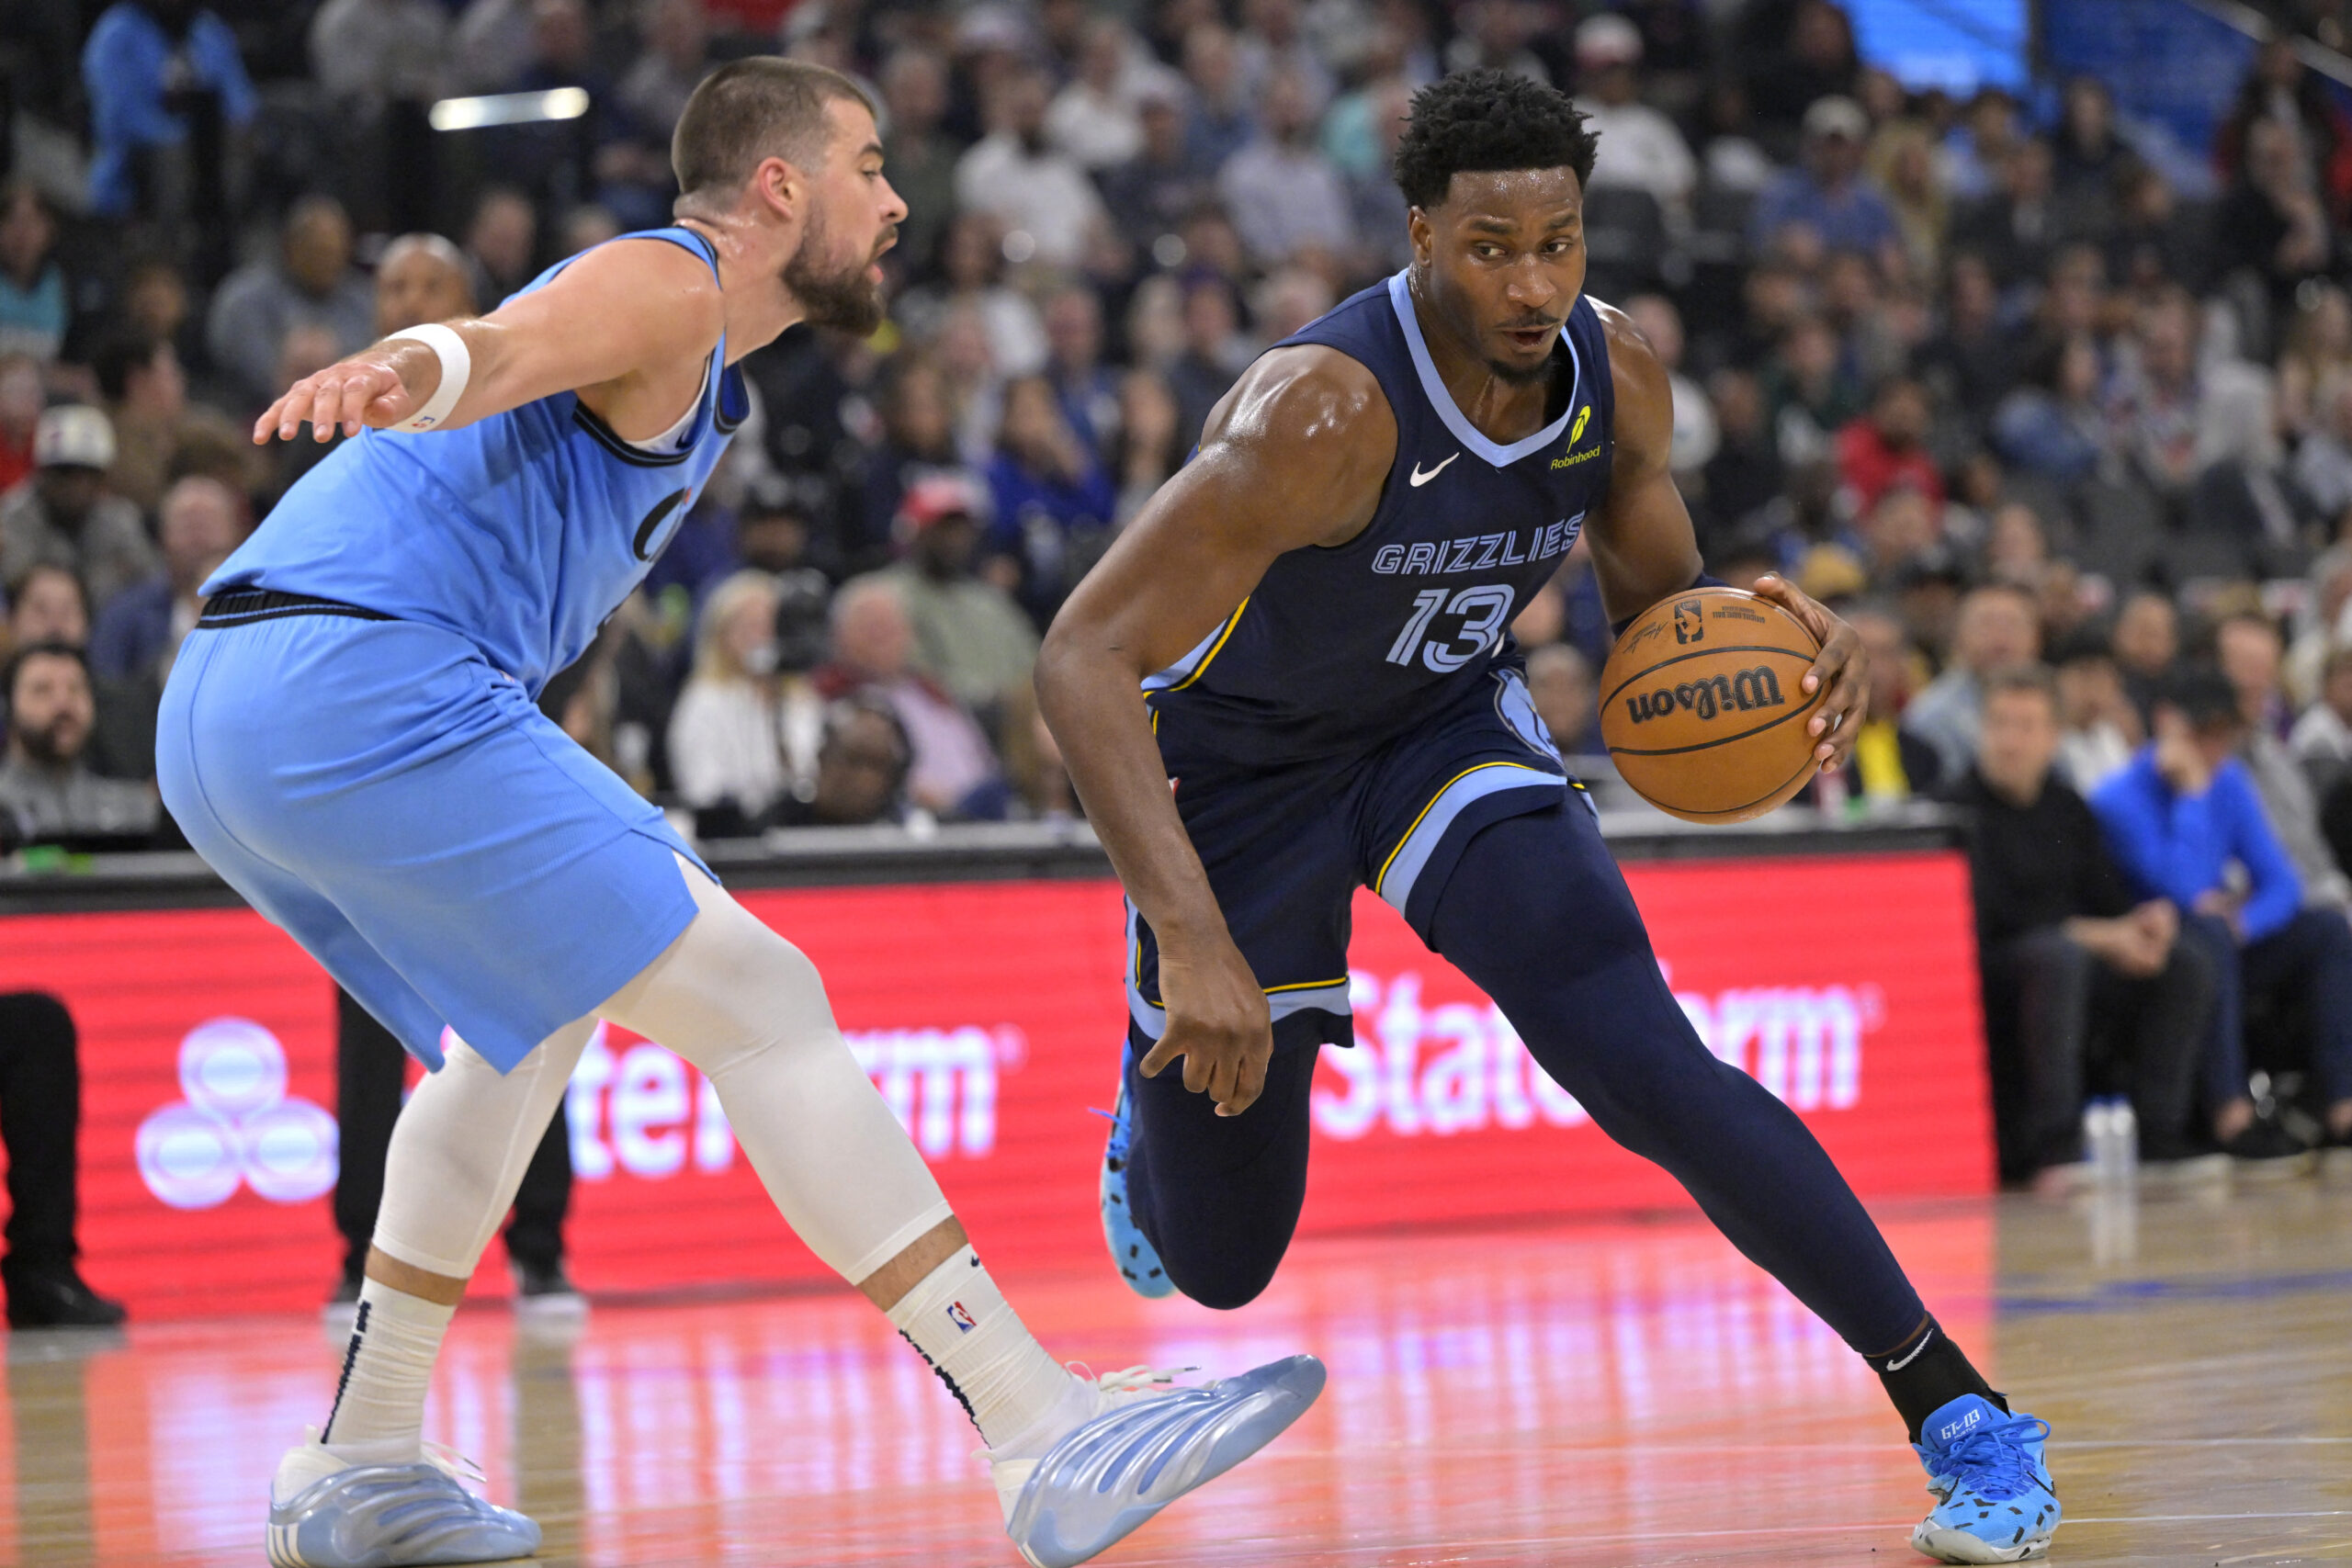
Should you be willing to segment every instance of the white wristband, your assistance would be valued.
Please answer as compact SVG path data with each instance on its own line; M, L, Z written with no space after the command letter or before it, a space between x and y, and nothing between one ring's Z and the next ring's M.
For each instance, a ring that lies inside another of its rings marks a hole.
M395 431L411 433L427 431L437 427L455 408L469 383L471 367L469 352L462 335L444 324L429 323L402 330L388 341L414 341L432 348L440 363L440 383L425 404L407 420L389 427Z

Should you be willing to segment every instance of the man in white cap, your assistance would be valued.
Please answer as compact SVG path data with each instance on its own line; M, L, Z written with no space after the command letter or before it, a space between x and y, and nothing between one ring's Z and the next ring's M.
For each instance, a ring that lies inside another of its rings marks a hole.
M1813 231L1827 249L1875 254L1900 237L1889 203L1860 167L1870 128L1867 115L1852 98L1832 94L1815 100L1804 114L1801 165L1779 174L1761 194L1752 221L1752 238L1759 250L1771 246L1787 228L1800 225Z
M134 505L107 490L106 475L117 458L117 445L110 423L100 409L69 404L44 411L36 427L34 443L35 476L0 502L0 581L14 582L37 564L53 564L80 577L93 608L102 604L120 589L155 575L163 564Z
M1697 180L1697 164L1686 141L1670 118L1639 100L1643 43L1637 26L1621 15L1604 14L1587 18L1576 30L1575 44L1579 86L1576 104L1600 140L1588 189L1612 186L1645 189L1659 202L1671 222L1687 218L1690 199Z

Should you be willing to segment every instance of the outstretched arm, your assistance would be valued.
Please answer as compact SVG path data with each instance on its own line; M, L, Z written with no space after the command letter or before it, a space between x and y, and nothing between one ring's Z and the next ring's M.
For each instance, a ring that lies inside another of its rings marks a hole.
M481 420L563 390L580 390L610 420L612 402L640 392L654 401L683 407L720 335L723 315L720 291L708 265L695 254L662 240L608 244L582 256L539 290L509 301L486 317L445 322L464 339L472 370L460 400L435 428L447 429ZM254 442L294 438L307 423L318 441L401 423L425 405L440 384L441 359L427 344L395 334L298 382L256 420ZM661 397L671 380L683 389L673 397Z
M1702 570L1691 522L1671 475L1672 396L1667 373L1639 332L1622 311L1595 300L1607 335L1615 400L1614 451L1609 493L1588 535L1606 614L1618 625L1692 584ZM1801 682L1808 695L1828 682L1828 694L1808 723L1823 767L1841 767L1863 719L1869 690L1866 658L1856 634L1843 620L1775 574L1758 581L1756 592L1792 613L1821 643L1821 652Z
M1158 942L1167 1031L1141 1066L1151 1077L1182 1055L1187 1089L1214 1094L1221 1114L1238 1114L1259 1096L1272 1045L1269 1009L1255 976L1235 946L1179 816L1139 689L1143 678L1175 662L1228 619L1280 554L1309 545L1343 543L1369 524L1396 451L1396 423L1370 370L1329 349L1297 346L1262 357L1212 413L1199 454L1162 487L1064 604L1044 643L1035 675L1040 705L1099 838Z

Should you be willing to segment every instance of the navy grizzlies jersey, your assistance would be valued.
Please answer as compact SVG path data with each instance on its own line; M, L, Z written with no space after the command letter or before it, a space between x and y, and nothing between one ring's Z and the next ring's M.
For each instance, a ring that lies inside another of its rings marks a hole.
M1603 328L1589 299L1577 299L1555 352L1573 387L1559 417L1533 434L1505 446L1484 436L1457 408L1429 357L1402 273L1349 299L1278 346L1316 344L1341 351L1374 372L1396 418L1396 456L1371 524L1345 546L1303 547L1279 557L1247 600L1183 660L1144 682L1156 729L1167 754L1270 767L1367 750L1437 715L1483 683L1497 663L1517 660L1506 628L1518 611L1554 574L1608 487L1614 397Z

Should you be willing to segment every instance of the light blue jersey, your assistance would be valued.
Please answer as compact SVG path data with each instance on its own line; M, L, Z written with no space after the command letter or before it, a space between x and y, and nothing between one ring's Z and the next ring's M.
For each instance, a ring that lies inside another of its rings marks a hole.
M208 595L236 587L315 596L448 630L474 644L492 666L517 679L532 695L588 649L602 623L643 579L718 464L748 404L740 373L727 367L723 337L707 372L700 399L682 430L657 453L626 443L569 390L458 429L410 434L368 429L334 451L288 491L262 526L204 585ZM710 242L683 227L622 236L676 243L717 265ZM539 276L522 293L543 288L568 262Z

